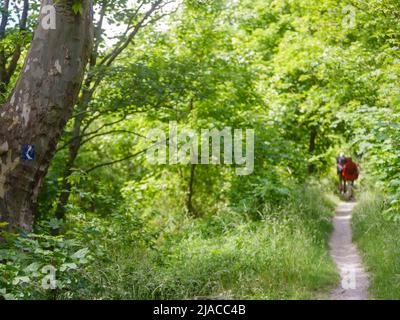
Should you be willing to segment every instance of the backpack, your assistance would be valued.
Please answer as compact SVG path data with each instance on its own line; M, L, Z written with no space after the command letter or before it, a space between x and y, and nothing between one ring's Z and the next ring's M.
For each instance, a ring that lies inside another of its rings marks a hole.
M353 175L359 174L358 173L358 169L356 164L352 162L351 163L347 163L346 166L346 174Z
M342 173L342 175L345 181L354 181L358 179L358 174L359 176L357 165L353 162L348 162L344 167L344 169Z

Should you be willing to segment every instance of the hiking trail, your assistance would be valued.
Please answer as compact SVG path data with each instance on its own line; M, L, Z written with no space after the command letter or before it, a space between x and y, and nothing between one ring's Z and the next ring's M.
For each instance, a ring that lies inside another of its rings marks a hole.
M363 267L362 260L355 245L352 242L352 234L351 223L352 211L357 202L340 202L336 209L336 214L333 220L334 230L330 240L330 253L339 271L341 280L337 288L332 291L331 296L331 300L368 300L368 292L369 282L368 275Z

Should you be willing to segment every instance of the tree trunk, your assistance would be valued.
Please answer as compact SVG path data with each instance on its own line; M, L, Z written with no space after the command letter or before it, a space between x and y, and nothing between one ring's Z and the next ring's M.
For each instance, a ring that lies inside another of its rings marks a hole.
M68 156L63 174L61 186L61 192L59 196L55 213L55 217L58 219L65 219L66 206L71 192L71 184L69 178L72 173L72 169L75 163L81 144L81 127L84 115L77 115L74 120L74 124L72 132L73 139L69 146L69 151ZM54 230L54 235L58 234L59 229Z
M56 13L56 29L44 28L42 22L49 15L46 11L39 16L39 22L22 70L11 98L0 110L0 221L8 222L8 230L19 228L32 230L33 218L39 189L53 157L61 134L71 113L80 89L84 72L89 56L93 38L92 21L92 4L90 0L82 0L82 13L75 14L72 9L73 0L60 0L55 3ZM24 145L35 148L35 157L31 160L23 160L21 151ZM42 0L42 8L49 4L50 0Z
M95 42L91 53L88 73L89 75L85 78L84 84L77 108L76 107L78 115L74 119L73 128L71 133L72 137L71 143L69 145L69 151L64 172L63 173L61 185L61 192L59 196L55 213L55 217L58 219L65 219L66 208L71 192L71 183L68 181L80 149L82 140L81 136L82 130L82 125L85 118L85 113L87 110L94 92L94 89L89 89L96 80L89 74L92 70L96 65L101 37L103 22L107 7L107 3L103 3L98 24L95 29ZM55 235L59 233L59 229L54 229L53 234Z
M195 170L196 166L195 164L191 164L189 181L188 185L188 189L185 204L186 204L186 208L189 214L193 216L197 216L197 213L194 207L192 202L193 194L193 190L195 175Z
M9 15L9 0L5 0L2 4L1 9L1 13L0 34L0 40L2 43L5 37L6 28L8 23ZM6 73L6 59L4 51L1 47L2 47L0 42L0 94L3 94L6 90L6 85L4 82L3 78L5 77Z
M23 48L26 42L26 32L28 20L29 0L24 0L23 5L22 13L20 19L19 31L21 39L18 40L12 53L7 59L6 57L4 45L0 45L0 94L2 95L6 93L7 87L10 83L11 79L15 72L19 62ZM2 21L0 27L0 41L4 39L9 15L8 11L9 1L6 0L3 9L2 17Z
M315 149L316 144L315 146L316 141L317 133L316 129L312 129L311 131L309 143L309 153L312 157L313 153L314 155ZM308 168L308 173L310 174L314 173L315 169L313 164L311 163L309 163Z

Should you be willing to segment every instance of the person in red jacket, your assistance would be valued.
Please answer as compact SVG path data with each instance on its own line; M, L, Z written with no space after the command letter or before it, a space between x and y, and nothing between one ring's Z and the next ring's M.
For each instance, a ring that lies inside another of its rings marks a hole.
M355 180L357 180L359 175L358 165L354 162L353 162L351 157L350 157L346 159L346 162L343 167L342 175L344 182L344 187L346 191L347 182L348 182L353 186Z

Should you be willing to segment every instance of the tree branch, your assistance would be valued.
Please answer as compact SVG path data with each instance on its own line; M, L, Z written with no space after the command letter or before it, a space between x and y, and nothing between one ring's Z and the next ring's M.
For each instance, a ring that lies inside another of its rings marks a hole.
M170 140L168 138L164 140L156 143L142 150L132 154L130 154L122 158L115 160L107 162L102 163L94 166L88 169L87 169L83 171L87 174L99 168L116 164L130 159L142 154L151 148L152 148L157 145L162 143L166 143Z

